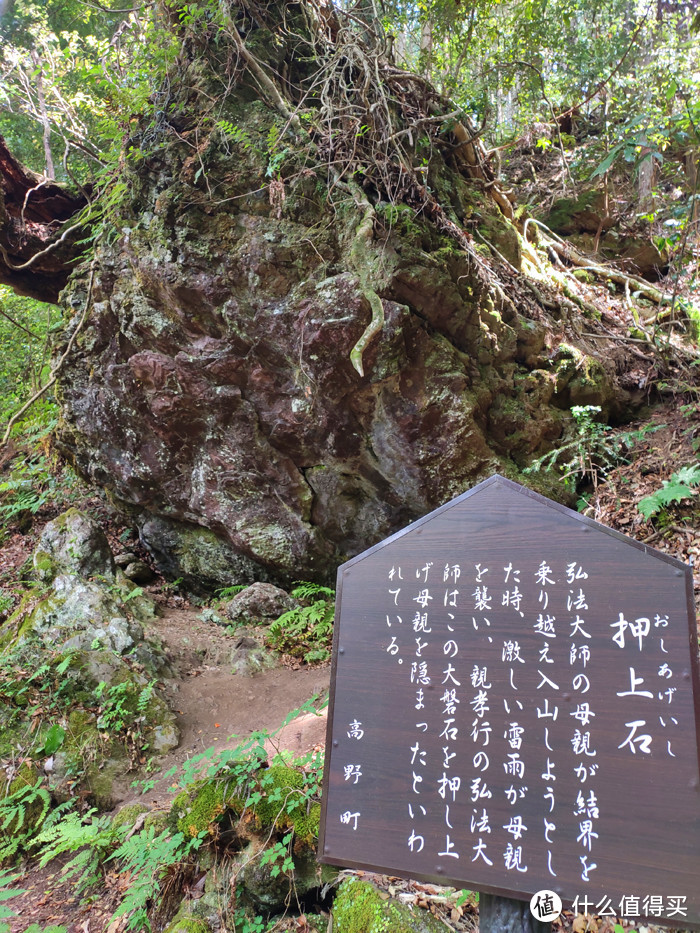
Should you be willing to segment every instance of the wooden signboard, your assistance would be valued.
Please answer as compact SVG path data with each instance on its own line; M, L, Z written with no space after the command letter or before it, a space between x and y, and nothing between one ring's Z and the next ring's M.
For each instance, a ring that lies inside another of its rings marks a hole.
M687 566L497 475L340 567L319 860L523 899L547 888L582 912L646 918L683 928L700 925L699 684L692 576Z

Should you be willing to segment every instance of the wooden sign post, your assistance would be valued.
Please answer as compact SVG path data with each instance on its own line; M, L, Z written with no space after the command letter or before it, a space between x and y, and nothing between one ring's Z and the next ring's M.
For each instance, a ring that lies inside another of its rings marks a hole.
M338 572L338 594L319 860L529 901L538 892L552 891L577 912L631 918L644 917L676 927L700 926L700 686L691 571L687 566L496 475L421 520L343 565ZM484 899L484 917L509 913L499 899Z

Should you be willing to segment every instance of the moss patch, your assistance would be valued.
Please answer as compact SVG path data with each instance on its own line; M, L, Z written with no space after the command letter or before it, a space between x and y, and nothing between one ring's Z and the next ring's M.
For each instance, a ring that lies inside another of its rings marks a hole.
M202 831L213 836L216 825L228 809L240 812L243 808L243 801L235 792L229 781L199 781L182 791L173 802L170 813L170 825L188 838L196 838Z
M309 843L318 836L320 816L320 805L314 803L307 812L307 802L304 795L304 776L300 770L284 765L274 765L259 774L261 788L264 794L263 798L254 807L255 817L263 829L275 825L278 830L293 829L299 839Z
M148 812L148 807L142 804L136 803L121 808L112 821L112 828L118 828L122 826L132 827L136 822L139 816Z
M212 933L211 928L208 923L202 920L188 917L181 917L174 920L164 931L164 933Z
M425 910L412 910L407 906L391 900L383 900L380 892L374 885L356 878L348 878L339 888L333 907L334 933L445 933L445 926Z

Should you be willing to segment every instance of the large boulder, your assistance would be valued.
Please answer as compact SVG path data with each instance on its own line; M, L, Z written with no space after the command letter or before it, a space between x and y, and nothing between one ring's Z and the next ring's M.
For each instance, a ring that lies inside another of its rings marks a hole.
M476 182L427 137L422 141L431 160L418 171L423 183L404 181L420 210L382 198L366 178L365 190L339 188L327 171L333 156L311 157L278 109L255 94L249 75L229 80L225 97L199 45L188 76L181 71L162 135L138 134L128 143L142 158L126 161L114 237L99 241L89 275L75 276L62 298L68 319L63 346L85 320L58 375L59 446L85 477L106 488L134 516L144 543L170 578L202 578L213 587L256 580L286 583L299 579L328 580L338 564L497 471L518 480L533 453L555 446L570 419L562 409L581 403L619 409L625 397L613 391L616 363L598 340L582 355L600 355L603 378L580 399L574 382L559 379L552 357L570 329L553 299L548 310L534 303L531 290L519 278L521 235L493 204L493 186ZM275 32L282 18L273 3L267 24L253 21L246 37L271 70L312 67L286 33ZM219 99L218 122L203 142L195 129L199 108ZM419 130L413 112L404 115L406 140ZM489 270L490 245L510 266ZM275 179L270 180L270 139L281 141L275 151ZM384 319L370 338L367 327L380 310ZM528 378L549 390L530 392Z

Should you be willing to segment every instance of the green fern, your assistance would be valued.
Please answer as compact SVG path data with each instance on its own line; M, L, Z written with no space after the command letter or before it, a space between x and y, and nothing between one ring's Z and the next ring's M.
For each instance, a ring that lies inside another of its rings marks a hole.
M327 587L311 583L301 583L291 590L291 595L298 599L314 600L310 605L293 609L285 613L270 625L267 638L270 645L275 649L303 659L306 663L321 662L329 660L333 631L335 591Z
M248 132L227 120L221 119L217 121L216 125L224 134L227 138L240 145L245 149L249 149L258 154L259 151L253 142Z
M675 502L680 502L696 495L697 491L696 487L700 486L700 464L692 464L684 467L675 473L667 480L663 481L662 487L654 493L641 499L637 507L645 519L649 519L661 511L667 506Z
M240 584L222 588L216 591L216 600L225 600L230 599L248 587L248 584Z
M158 886L170 867L186 860L192 851L198 849L206 835L206 830L193 839L186 840L182 833L171 834L167 829L156 835L155 827L151 826L125 840L107 859L119 861L122 871L128 871L133 879L124 899L113 916L113 920L121 916L130 915L126 930L151 930L148 915L148 905L154 895L154 886Z
M335 600L335 591L329 587L309 582L298 582L291 591L291 594L294 598L301 599L322 598Z
M41 777L32 785L26 785L19 788L0 801L0 862L22 850L26 850L36 843L36 832L42 825L50 807L51 800L48 791L41 786Z

